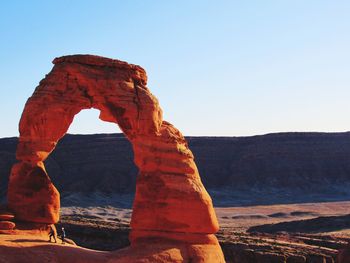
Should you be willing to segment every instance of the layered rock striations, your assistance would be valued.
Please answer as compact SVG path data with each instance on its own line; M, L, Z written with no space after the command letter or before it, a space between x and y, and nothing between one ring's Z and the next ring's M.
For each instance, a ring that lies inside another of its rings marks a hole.
M146 73L141 67L116 60L88 55L63 56L54 60L54 68L40 83L26 103L19 125L20 133L16 157L19 162L13 166L9 180L8 195L9 208L13 211L17 219L26 221L51 224L59 221L60 195L47 174L44 162L55 147L57 143L65 134L77 113L83 109L94 108L100 110L100 120L117 123L132 144L135 163L139 170L131 223L131 249L136 248L147 247L152 243L164 247L164 240L169 240L173 246L178 247L177 253L173 253L174 260L186 251L186 261L196 262L202 260L209 262L223 262L222 252L214 235L218 230L218 224L211 199L203 186L192 154L182 134L173 126L162 119L162 111L157 100L146 87L147 81ZM152 245L152 255L147 254L147 259L160 262L171 261L171 254L153 256L157 253L156 245ZM129 252L118 257L128 262ZM142 258L145 254L135 253Z
M203 183L210 193L214 203L218 206L229 205L282 203L291 202L309 202L333 200L348 200L350 180L350 133L283 133L249 137L187 137L188 144L196 159L196 163ZM102 193L102 197L114 194L129 196L121 205L131 207L136 183L137 168L133 162L133 154L130 142L121 134L98 134L96 135L65 135L45 162L46 169L61 195L61 201L66 205L80 205L73 200L79 191L81 197L86 198L90 202L89 194L96 192ZM15 162L15 152L18 138L2 138L0 142L0 201L6 194L8 177L12 166ZM122 199L118 199L114 205L120 205Z

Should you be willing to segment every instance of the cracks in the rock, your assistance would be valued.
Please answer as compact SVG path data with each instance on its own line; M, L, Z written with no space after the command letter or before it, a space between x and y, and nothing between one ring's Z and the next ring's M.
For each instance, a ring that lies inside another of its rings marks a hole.
M81 92L82 97L86 98L89 102L91 108L93 105L93 96L91 96L88 92L88 91L87 87L81 86L79 83L77 78L75 76L72 80L76 83L75 84L80 92ZM66 78L66 90L69 90L70 79L70 75L71 74L67 73Z
M133 81L134 88L135 94L135 96L133 100L133 101L135 104L137 108L137 127L138 125L137 129L139 129L140 116L141 106L141 101L139 95L139 86L136 80L134 78Z
M82 91L82 95L89 100L90 105L92 108L93 104L93 97L89 95L89 94L86 88L82 88L80 87L78 88Z

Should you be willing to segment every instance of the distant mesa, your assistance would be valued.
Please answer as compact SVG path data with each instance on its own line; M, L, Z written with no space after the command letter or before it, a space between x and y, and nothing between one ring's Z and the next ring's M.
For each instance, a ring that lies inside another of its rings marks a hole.
M131 262L144 259L148 262L166 262L180 260L184 262L224 262L223 255L215 235L219 227L210 197L202 184L193 156L183 135L171 124L163 120L162 112L157 99L148 89L146 72L141 67L117 60L89 55L75 55L55 58L53 69L40 83L26 103L19 125L20 136L16 156L18 162L12 168L8 189L8 206L18 220L47 224L59 222L60 194L51 181L46 171L44 162L67 131L75 115L84 109L94 108L101 111L99 119L118 124L132 145L134 153L134 161L139 170L136 186L136 191L131 222L132 231L130 235L131 247L121 253L114 253L114 259L123 262Z

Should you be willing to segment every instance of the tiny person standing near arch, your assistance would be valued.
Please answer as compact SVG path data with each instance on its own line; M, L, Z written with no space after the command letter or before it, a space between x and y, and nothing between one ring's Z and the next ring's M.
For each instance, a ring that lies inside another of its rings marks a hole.
M49 242L51 242L51 238L53 238L55 242L56 243L57 243L56 236L57 236L57 232L55 227L54 225L50 225L49 240Z
M62 230L61 235L62 244L65 244L65 240L66 234L63 226L61 229Z

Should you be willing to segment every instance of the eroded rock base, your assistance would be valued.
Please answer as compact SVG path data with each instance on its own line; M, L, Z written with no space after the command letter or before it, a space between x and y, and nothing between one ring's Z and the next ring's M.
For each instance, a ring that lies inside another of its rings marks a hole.
M110 252L97 251L83 248L69 244L51 243L47 241L47 236L43 234L33 235L16 233L16 235L0 235L0 262L16 263L19 262L54 262L88 262L115 262L119 263L148 262L158 263L173 262L214 262L223 263L225 262L220 248L218 244L189 244L162 239L154 240L145 240L127 248Z

